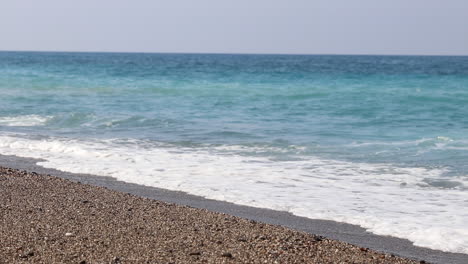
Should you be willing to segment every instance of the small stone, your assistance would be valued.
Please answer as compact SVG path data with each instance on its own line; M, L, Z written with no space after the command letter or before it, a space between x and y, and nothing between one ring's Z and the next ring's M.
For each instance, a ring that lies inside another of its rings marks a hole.
M32 251L28 251L23 254L20 254L19 257L22 258L27 258L33 256L34 256L34 252Z
M189 253L189 255L194 256L201 255L201 252L193 252Z
M73 235L73 233L68 232L64 235L68 237L74 236Z
M113 264L120 264L121 262L119 257L114 257L110 263Z
M227 252L226 252L222 254L222 257L233 258L233 255L231 253Z

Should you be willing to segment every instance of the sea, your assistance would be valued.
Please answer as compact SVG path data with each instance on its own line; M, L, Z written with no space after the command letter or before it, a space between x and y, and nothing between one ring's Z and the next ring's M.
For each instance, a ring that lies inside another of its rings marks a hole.
M213 199L256 207L278 210L313 219L326 219L358 225L373 233L408 239L418 246L441 250L468 254L468 57L420 56L278 55L109 53L0 52L0 154L42 159L38 165L69 172L108 176L127 182L180 191Z

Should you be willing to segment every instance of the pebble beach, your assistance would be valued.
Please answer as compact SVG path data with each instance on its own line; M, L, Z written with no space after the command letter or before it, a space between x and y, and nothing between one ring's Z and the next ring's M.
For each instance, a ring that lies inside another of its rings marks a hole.
M104 188L83 184L52 176L0 167L0 263L212 263L424 263L374 251L342 242L277 226L195 208L162 202Z

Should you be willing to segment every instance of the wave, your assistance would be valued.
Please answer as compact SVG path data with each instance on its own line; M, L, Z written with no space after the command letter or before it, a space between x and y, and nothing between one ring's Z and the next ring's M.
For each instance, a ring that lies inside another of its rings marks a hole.
M183 147L159 142L121 139L103 140L92 139L84 140L50 137L35 140L24 135L12 134L1 134L0 139L0 154L45 159L39 165L64 171L114 177L122 181L180 191L205 197L239 204L285 211L309 218L334 220L359 225L376 234L394 236L411 240L415 245L452 252L468 253L468 216L466 212L468 177L456 177L444 178L444 168L400 167L390 164L356 163L304 155L300 159L283 161L264 156L248 156L240 153L261 151L261 146L215 146L189 146ZM297 153L302 153L299 145Z
M367 142L354 142L350 144L343 146L352 148L359 147L394 147L398 148L411 147L417 147L421 151L439 149L443 149L450 150L448 149L459 150L468 150L468 140L464 139L455 139L450 137L444 136L438 136L430 138L424 138L413 140L406 140L387 142L383 141Z
M21 115L19 116L10 116L0 117L0 126L11 126L26 127L37 126L41 126L45 125L48 121L52 119L52 116L27 115Z

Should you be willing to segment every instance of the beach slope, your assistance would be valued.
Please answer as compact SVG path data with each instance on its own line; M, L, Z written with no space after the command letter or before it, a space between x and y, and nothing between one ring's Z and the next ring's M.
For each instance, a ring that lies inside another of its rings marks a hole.
M219 213L147 199L108 189L79 183L60 178L6 168L0 168L0 240L2 244L0 248L0 263L194 263L198 262L203 263L417 263L417 262L355 246L345 243L289 229L284 227L267 224Z

